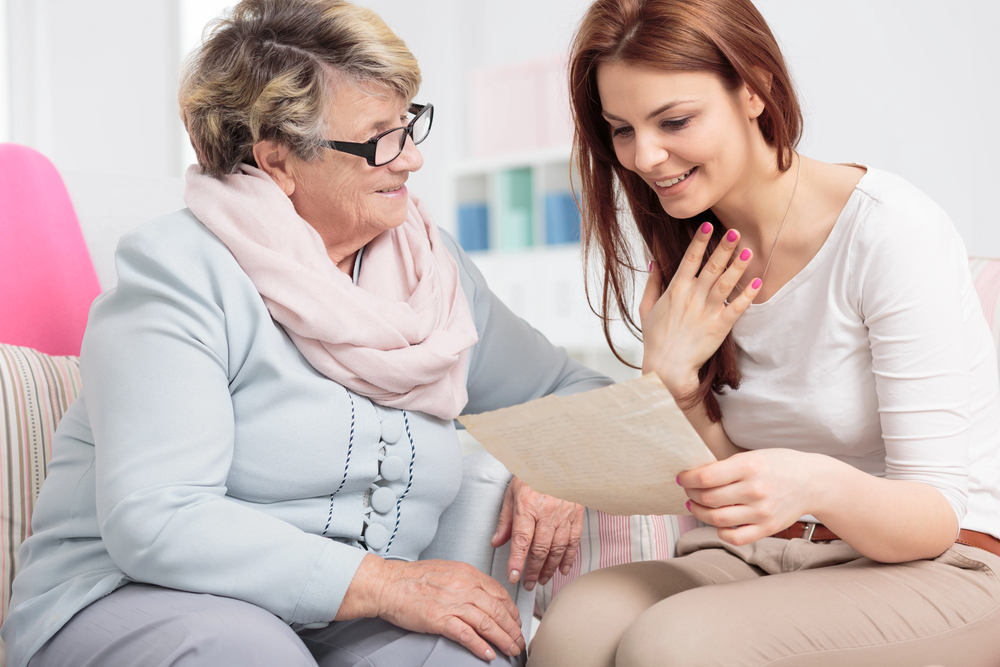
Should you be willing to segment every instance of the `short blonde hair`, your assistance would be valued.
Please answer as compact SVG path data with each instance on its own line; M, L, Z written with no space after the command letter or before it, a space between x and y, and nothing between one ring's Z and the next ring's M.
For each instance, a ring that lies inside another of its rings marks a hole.
M202 46L185 61L179 93L180 113L203 171L215 176L234 173L241 162L255 164L252 152L254 143L270 139L288 148L293 155L305 160L316 159L325 133L324 111L327 95L337 74L375 94L399 95L408 102L414 98L422 80L416 60L401 39L395 35L375 12L342 0L244 0L211 26Z

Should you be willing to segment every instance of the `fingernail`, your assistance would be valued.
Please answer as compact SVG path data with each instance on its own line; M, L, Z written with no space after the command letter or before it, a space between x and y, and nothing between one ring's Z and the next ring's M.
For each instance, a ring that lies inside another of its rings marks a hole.
M489 648L488 647L485 653L485 659L491 661L495 659L496 657L495 653Z
M687 501L685 504L689 512L690 512L691 508L690 501Z
M526 644L524 639L521 635L517 640L517 644L520 648L522 651L526 650Z
M738 238L738 233L734 230L729 230L726 236L726 240L731 243L736 241Z
M515 643L510 646L509 650L509 654L512 656L518 656L521 652L520 646L519 648L516 643Z
M568 575L572 567L564 565L560 570L561 574L565 575L564 576Z
M756 290L757 289L761 286L762 282L760 279L755 279L751 285L752 289Z
M517 570L511 570L508 577L509 583L513 584L517 584L520 578L520 572Z
M650 260L647 268L647 272L651 272L652 270L653 263L652 260Z
M701 227L701 232L705 234L709 234L712 230L712 226L710 222L705 222Z
M535 582L531 581L527 582L523 585L524 589L529 592L533 590L535 586Z
M497 531L491 539L491 544L495 542L497 539L499 533Z
M746 261L750 258L751 254L751 251L747 248L745 248L741 253L739 257L740 261Z
M538 584L543 586L547 584L551 578L547 577L543 577L538 580Z
M681 485L679 478L679 474L676 478L676 483L679 485Z

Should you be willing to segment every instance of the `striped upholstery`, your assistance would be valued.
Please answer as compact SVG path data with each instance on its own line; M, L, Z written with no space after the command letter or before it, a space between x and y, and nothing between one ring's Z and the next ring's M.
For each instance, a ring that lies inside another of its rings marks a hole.
M693 517L653 516L619 517L588 509L582 535L580 556L568 575L557 573L545 586L539 587L536 597L536 615L541 616L547 606L560 589L583 573L602 567L637 561L662 559L673 555L676 541L683 533L697 525ZM995 343L1000 351L1000 266L1000 259L970 257L970 270L987 321L993 333Z
M558 570L550 581L537 589L535 600L535 614L541 617L551 600L568 583L583 573L605 567L638 561L657 560L667 558L674 554L676 542L680 535L698 524L691 516L616 516L588 508L585 513L580 552L569 573L563 576Z
M0 622L5 618L13 578L18 565L18 547L30 533L30 515L40 487L46 473L51 450L52 434L66 409L80 392L79 362L76 357L50 356L28 348L0 344L0 415L4 419L0 425L0 539L0 563L2 578L0 585ZM0 643L0 664L3 664L3 649Z

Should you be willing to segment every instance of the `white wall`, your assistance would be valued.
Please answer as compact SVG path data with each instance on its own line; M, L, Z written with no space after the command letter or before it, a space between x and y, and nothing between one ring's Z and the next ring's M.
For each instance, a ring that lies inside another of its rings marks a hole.
M9 88L8 37L8 13L7 0L0 0L0 142L6 142L10 140L9 125L9 107L10 103Z
M1000 151L1000 136L995 113L1000 103L1000 41L995 38L1000 19L1000 4L992 0L933 0L806 2L799 0L758 0L758 4L782 45L800 90L806 116L806 130L801 152L822 160L867 163L902 175L936 200L950 215L963 236L970 254L1000 256L1000 164L995 157Z
M990 0L839 0L835 3L794 0L757 0L783 46L803 98L807 128L801 151L819 159L863 162L897 172L928 192L951 214L972 253L1000 256L1000 164L992 157L1000 152L1000 132L990 116L1000 103L1000 42L993 33L1000 20L1000 4ZM7 3L11 139L41 149L65 172L175 177L182 174L184 135L176 114L177 69L185 35L178 24L181 7L226 5L223 0L0 0ZM423 147L426 167L411 180L412 191L422 194L440 221L450 227L453 218L448 184L452 166L467 155L467 79L477 68L517 62L565 50L589 0L359 0L379 12L407 42L420 61L425 76L421 98L436 104L435 129Z
M180 170L180 123L176 110L176 81L178 66L178 0L89 0L83 3L69 0L9 0L9 37L12 140L35 147L49 157L62 170L104 173L141 173L176 177Z
M862 162L900 174L932 196L953 218L971 253L1000 256L1000 163L1000 131L993 117L1000 103L1000 42L994 34L1000 21L1000 3L990 0L839 0L835 3L794 0L756 0L782 46L801 94L807 128L799 150L808 155L828 161ZM457 0L360 0L380 13L407 42L422 64L426 81L424 98L440 106L432 140L427 142L425 169L413 182L432 190L448 173L447 165L464 157L466 142L465 100L462 92L468 77L476 68L516 62L567 50L574 30L590 0L508 0L504 2ZM445 146L440 146L442 133L449 133Z

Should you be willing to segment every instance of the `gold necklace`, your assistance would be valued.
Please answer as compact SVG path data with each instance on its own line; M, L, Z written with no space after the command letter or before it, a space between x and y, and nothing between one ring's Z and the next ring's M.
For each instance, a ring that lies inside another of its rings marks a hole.
M787 220L794 197L798 186L801 173L801 156L799 156L795 183L783 218L778 230L767 260L764 270L760 278L762 282L767 272L772 259L782 231ZM743 290L738 282L736 286L741 293ZM727 300L724 302L728 305L730 301Z

